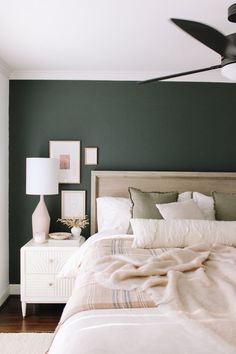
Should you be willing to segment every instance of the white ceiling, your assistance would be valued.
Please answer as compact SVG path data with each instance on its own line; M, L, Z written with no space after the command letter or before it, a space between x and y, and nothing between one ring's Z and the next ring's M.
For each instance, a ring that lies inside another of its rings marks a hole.
M227 9L235 0L62 0L0 0L0 56L2 60L2 66L9 68L11 78L60 78L83 79L119 79L136 80L148 78L155 76L199 68L220 63L220 56L189 36L169 21L170 17L196 20L213 26L227 34L236 32L236 25L227 21ZM215 81L222 81L222 77L217 71L186 77L186 80Z

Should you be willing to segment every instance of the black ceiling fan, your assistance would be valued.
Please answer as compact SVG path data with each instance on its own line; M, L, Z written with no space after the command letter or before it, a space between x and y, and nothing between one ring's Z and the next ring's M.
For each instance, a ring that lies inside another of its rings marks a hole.
M226 36L214 28L202 23L188 20L181 19L171 18L171 21L183 30L196 39L219 54L221 55L221 64L185 72L178 73L174 74L151 79L139 82L140 84L144 84L152 82L159 81L198 73L217 69L221 68L228 69L231 65L229 64L236 64L236 33L231 34ZM228 12L228 21L236 23L236 4L234 4L229 7ZM225 72L225 76L232 79L229 75ZM236 78L236 72L235 75Z

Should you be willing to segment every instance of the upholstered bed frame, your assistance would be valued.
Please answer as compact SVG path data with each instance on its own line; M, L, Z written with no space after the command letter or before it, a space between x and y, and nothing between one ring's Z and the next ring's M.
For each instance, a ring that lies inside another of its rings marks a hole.
M91 235L97 231L96 208L96 198L103 196L113 196L128 197L128 187L132 186L140 189L144 191L176 191L180 192L189 191L196 191L207 194L211 194L212 191L227 192L236 192L236 173L228 172L169 172L147 171L92 171L91 178Z

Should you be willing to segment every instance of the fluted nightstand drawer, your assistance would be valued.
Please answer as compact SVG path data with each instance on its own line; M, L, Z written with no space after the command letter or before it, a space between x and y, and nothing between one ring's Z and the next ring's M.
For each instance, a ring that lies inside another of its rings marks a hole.
M25 294L26 297L33 297L31 296L38 297L46 297L53 296L54 294L54 276L52 275L26 275L26 279Z
M48 251L42 250L27 250L26 264L25 262L26 268L26 274L57 274L68 259L73 253L73 250L46 250Z
M41 298L46 297L46 298L51 297L55 300L62 298L68 297L71 295L74 283L74 279L58 279L52 275L27 275L26 277L25 294L26 298L29 297Z

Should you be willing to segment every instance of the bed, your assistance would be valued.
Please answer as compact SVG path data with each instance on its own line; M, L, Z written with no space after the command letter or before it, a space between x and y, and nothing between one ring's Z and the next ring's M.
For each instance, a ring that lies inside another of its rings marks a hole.
M182 240L177 233L177 247L171 247L165 243L169 236L160 238L161 242L152 248L152 243L143 247L132 247L136 235L144 233L139 219L133 226L135 236L116 228L112 230L105 229L98 232L97 198L108 197L127 198L129 186L149 192L155 191L164 192L176 191L180 193L195 191L209 195L213 191L225 193L236 193L236 173L153 172L113 171L93 171L91 186L91 236L71 259L60 276L76 277L75 287L72 295L65 308L48 353L53 354L114 354L140 354L145 352L149 354L196 353L213 354L224 353L236 353L236 252L236 222L194 221L195 238L200 237L199 242L180 243L186 240L186 234ZM206 225L211 242L202 242L202 230L199 234L202 224ZM157 221L161 235L166 232L166 222ZM179 220L170 221L171 233ZM225 234L223 238L221 233L214 229L219 224ZM183 220L187 225L191 229L192 220ZM147 240L152 228L148 225ZM216 242L212 242L211 236L216 235ZM117 222L115 217L113 224Z

